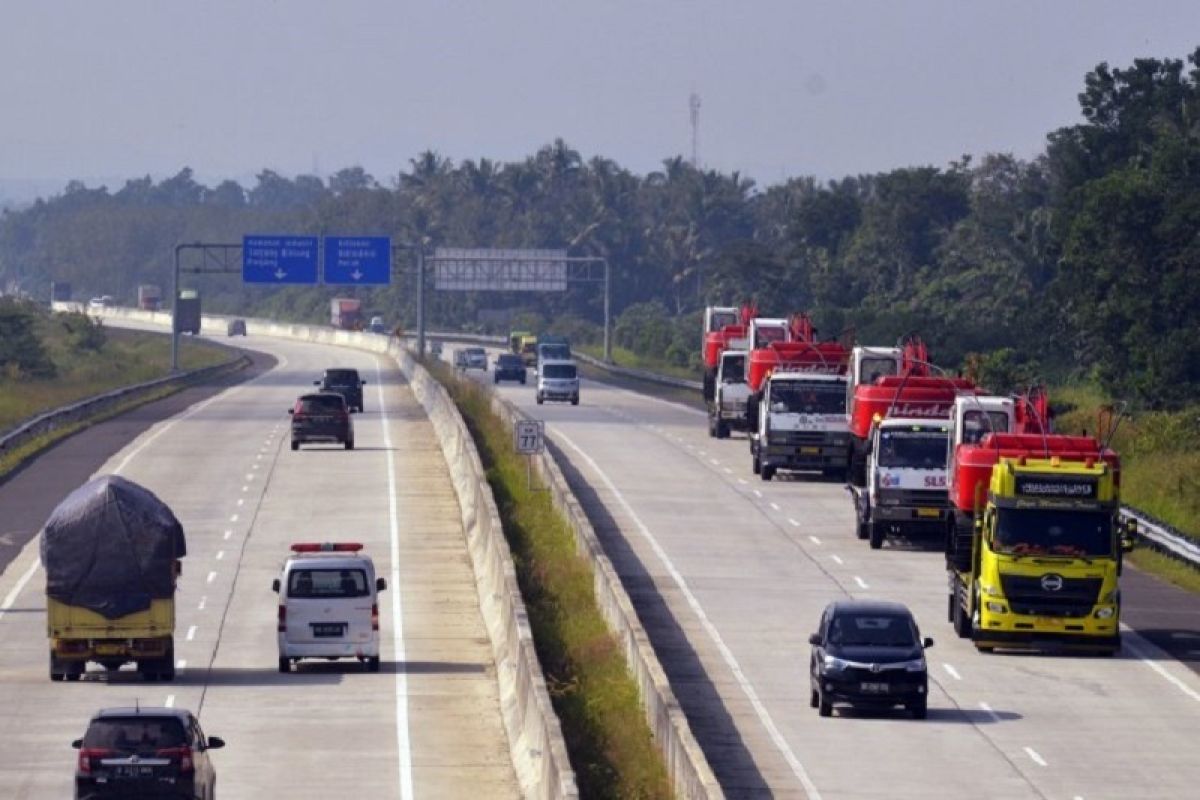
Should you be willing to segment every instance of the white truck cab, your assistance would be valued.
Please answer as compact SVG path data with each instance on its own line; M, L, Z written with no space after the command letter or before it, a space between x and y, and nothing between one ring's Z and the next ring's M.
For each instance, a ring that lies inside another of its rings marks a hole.
M787 319L781 318L770 318L756 317L750 321L747 338L750 349L758 349L767 347L770 343L787 341L789 337L789 323Z
M385 579L376 576L371 557L361 554L362 545L355 543L298 543L291 546L292 554L284 563L279 577L273 581L272 588L279 596L277 634L280 672L289 672L292 663L304 659L324 659L355 658L366 665L367 671L378 672L380 667L380 650L378 593L387 589Z
M770 481L778 469L816 471L827 475L844 474L849 450L849 429L845 411L845 376L820 372L777 370L765 382L754 431L750 435L752 470L765 481Z
M872 428L867 463L867 487L850 487L855 496L858 521L857 535L861 539L868 539L872 549L879 549L888 534L912 535L917 534L939 535L943 532L950 509L947 487L947 444L949 440L950 420L898 417L876 419Z
M739 308L733 307L709 306L705 308L704 329L705 333L720 331L726 326L739 324L740 320Z
M747 406L751 393L747 380L748 352L744 350L726 350L722 352L716 377L713 399L709 406L709 434L716 438L727 438L731 430L746 430L750 427L747 415Z

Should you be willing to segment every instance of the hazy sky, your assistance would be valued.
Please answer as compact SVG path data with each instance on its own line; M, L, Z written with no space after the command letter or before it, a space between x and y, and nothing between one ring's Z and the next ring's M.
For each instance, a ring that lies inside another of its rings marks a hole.
M1039 151L1049 130L1078 120L1077 99L1084 74L1102 60L1122 66L1141 56L1183 58L1200 43L1200 0L1094 0L810 2L806 0L428 0L424 2L349 0L3 0L0 10L0 179L104 179L115 189L126 176L168 176L189 165L206 181L230 176L245 181L265 166L289 175L359 164L385 182L425 148L452 158L520 159L559 136L588 157L600 154L640 173L655 169L665 157L690 153L689 93L701 95L700 155L703 166L746 173L763 184L806 173L829 177L915 164L943 165L962 154L1007 150L1026 157Z

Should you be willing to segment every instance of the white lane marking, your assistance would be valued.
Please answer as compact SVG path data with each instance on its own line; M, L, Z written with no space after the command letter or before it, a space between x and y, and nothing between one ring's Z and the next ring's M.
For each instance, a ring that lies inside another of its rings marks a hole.
M738 480L739 484L743 485L747 485L748 481L747 480L743 478L739 478Z
M260 453L256 455L256 460L261 460L263 457L263 455L260 451ZM257 469L259 465L255 465L254 468Z
M250 481L254 479L254 473L247 473L245 477L246 481Z
M689 444L685 446L688 447L686 448L690 450L694 450L696 449L694 445Z
M237 522L239 518L239 514L233 514L230 519L231 522Z
M176 663L176 670L182 670L186 668L187 663L186 659L179 659Z
M1001 719L997 713L992 709L988 703L980 701L979 705L982 710L987 713L994 723L1000 723Z
M210 571L207 577L206 582L211 584L214 580L217 575L216 571Z
M241 490L244 494L244 492L248 492L249 488L249 486L244 484Z
M1185 694L1200 703L1200 693L1169 672L1142 648L1131 641L1130 630L1122 624L1122 628L1126 630L1126 635L1122 637L1122 645L1127 648L1141 661L1179 689Z
M185 637L188 642L194 640L195 635L197 631L197 625L191 625L188 629Z
M771 501L770 506L771 508L776 511L781 511L780 506L776 503Z
M225 530L223 535L223 539L227 540L230 539L230 538L232 534L232 530Z
M814 535L809 535L808 537L814 544L818 545L822 545L822 540Z
M844 565L844 562L841 557L836 554L831 555L831 559L835 561L838 565Z
M216 560L222 560L225 554L225 550L219 550L215 556Z
M859 576L854 576L854 579L861 589L865 589L869 588L868 584Z
M202 596L198 604L198 610L204 610L206 605L207 600L207 596ZM215 573L211 573L211 574L215 576Z
M942 666L949 675L956 680L962 680L961 674L951 664L943 662Z
M707 451L705 450L699 450L698 453L702 456L707 456Z
M800 523L796 520L793 518L788 518L788 523L792 525L794 527L800 527Z
M732 469L728 467L724 467L723 469L726 474L732 474Z
M174 417L163 424L123 458L111 473L120 475L131 461L147 447L172 428L179 422L187 419L202 411L215 402L223 398L228 398L239 392L242 387L236 387L230 390L218 394L194 406L184 413Z
M164 705L168 708L174 707L175 699L175 694L171 694L166 697Z
M1044 767L1048 766L1045 760L1039 753L1029 746L1026 746L1022 748L1034 762L1040 766Z
M687 602L716 646L773 742L785 759L811 800L821 800L821 796L805 768L791 748L777 726L732 652L708 617L700 603L655 537L607 475L591 457L567 436L560 431L555 431L555 435L575 451L595 472L631 518L681 591Z
M4 617L7 611L11 609L20 593L31 579L40 565L40 559L35 559L31 565L5 597L2 604L0 604L0 620Z
M398 504L396 489L396 470L389 422L383 388L384 383L379 358L375 359L377 398L382 427L387 467L387 490L389 506L390 546L390 578L389 591L392 608L393 635L396 661L402 665L407 659L404 641L399 568L400 555L399 539ZM412 800L414 793L412 778L412 764L408 712L408 697L407 674L402 668L395 671L395 691L399 784L401 800Z
M709 461L715 466L719 466L720 464L719 460L713 458Z
M754 489L756 490L752 490L754 495L759 498L762 498L763 496L762 492L760 490Z
M237 501L236 505L240 507L243 506L245 501L244 498L239 498Z

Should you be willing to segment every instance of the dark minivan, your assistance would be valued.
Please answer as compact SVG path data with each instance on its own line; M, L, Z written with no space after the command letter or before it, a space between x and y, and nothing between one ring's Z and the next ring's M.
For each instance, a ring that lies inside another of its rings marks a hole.
M363 387L367 382L361 379L357 370L352 368L331 368L325 370L321 380L313 381L314 385L319 386L322 392L334 392L343 395L351 411L363 412Z
M503 353L497 357L494 366L494 383L499 383L503 380L512 380L519 381L523 386L526 382L527 369L523 359L519 354Z
M207 751L224 747L225 743L218 737L205 737L196 718L187 710L163 707L103 708L92 717L83 738L71 743L79 752L75 775L75 800L124 800L128 798L215 798L216 773Z
M921 639L915 620L906 606L893 602L858 600L844 600L828 604L822 615L819 631L810 636L812 651L810 666L810 704L823 716L831 716L833 703L838 702L857 707L882 709L903 705L917 720L926 718L928 681L924 649L933 646L932 638Z
M291 428L291 450L298 450L301 443L316 442L342 443L347 451L354 449L354 431L346 399L342 394L331 392L322 392L300 396L288 413L292 415Z

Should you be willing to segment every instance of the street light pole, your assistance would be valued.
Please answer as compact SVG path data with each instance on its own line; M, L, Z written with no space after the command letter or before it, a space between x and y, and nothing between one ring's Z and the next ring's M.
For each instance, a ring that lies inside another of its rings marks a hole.
M610 279L610 266L607 257L604 262L604 361L608 363L612 363L610 306L611 302Z
M177 244L174 250L174 265L171 282L171 357L170 370L172 374L179 372L179 343L178 306L180 263L180 255L183 245Z
M426 350L426 304L424 254L424 244L417 246L416 262L417 268L417 352L419 358L423 358Z

